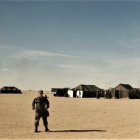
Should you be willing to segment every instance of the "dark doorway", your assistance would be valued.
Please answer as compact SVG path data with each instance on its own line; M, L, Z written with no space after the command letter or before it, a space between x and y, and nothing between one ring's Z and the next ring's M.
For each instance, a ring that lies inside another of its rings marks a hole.
M76 91L73 91L73 97L76 97Z
M120 98L119 93L120 93L119 90L115 90L115 98L118 99Z

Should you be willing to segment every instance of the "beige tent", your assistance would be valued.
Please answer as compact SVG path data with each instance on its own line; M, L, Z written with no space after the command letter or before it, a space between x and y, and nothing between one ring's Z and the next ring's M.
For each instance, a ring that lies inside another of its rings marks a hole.
M111 90L111 94L112 98L117 98L115 99L124 98L131 98L133 95L134 91L133 87L128 84L120 84Z

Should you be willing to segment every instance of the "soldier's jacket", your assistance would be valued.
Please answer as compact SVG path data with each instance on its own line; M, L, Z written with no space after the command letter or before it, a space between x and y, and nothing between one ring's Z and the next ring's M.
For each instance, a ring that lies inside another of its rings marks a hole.
M45 97L38 97L34 99L32 103L32 108L38 110L36 111L47 110L49 107L49 102L47 98Z

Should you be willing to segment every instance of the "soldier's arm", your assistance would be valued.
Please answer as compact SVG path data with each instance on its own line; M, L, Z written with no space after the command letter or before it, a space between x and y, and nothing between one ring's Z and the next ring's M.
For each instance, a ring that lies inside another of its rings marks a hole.
M35 98L32 103L32 108L34 111L35 107Z
M47 105L46 109L48 109L50 106L48 99L46 99L46 107Z

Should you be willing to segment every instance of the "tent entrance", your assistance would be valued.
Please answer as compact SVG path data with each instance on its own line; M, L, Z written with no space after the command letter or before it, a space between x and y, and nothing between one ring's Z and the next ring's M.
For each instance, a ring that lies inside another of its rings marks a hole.
M76 91L73 91L73 97L76 97Z
M120 94L119 90L115 90L115 98L118 99L120 98L119 94Z

